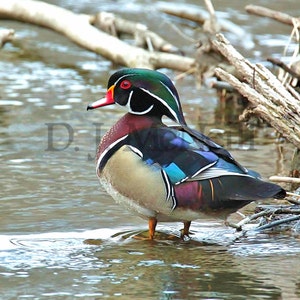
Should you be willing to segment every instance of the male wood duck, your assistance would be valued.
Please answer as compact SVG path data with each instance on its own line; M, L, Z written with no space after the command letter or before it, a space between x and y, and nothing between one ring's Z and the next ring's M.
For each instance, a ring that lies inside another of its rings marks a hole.
M286 193L284 189L277 185L261 180L259 174L242 166L233 158L229 152L206 136L199 132L187 126L182 110L178 94L171 80L165 75L157 71L135 68L119 70L111 76L108 82L108 89L105 97L89 105L86 109L93 109L115 103L125 108L128 112L103 136L96 155L97 165L96 170L101 183L106 190L114 199L139 215L149 220L149 239L153 239L157 221L180 221L185 224L180 236L188 236L191 221L207 216L224 216L235 211L254 200L269 198L284 198ZM167 126L162 121L163 115L176 122L178 126Z

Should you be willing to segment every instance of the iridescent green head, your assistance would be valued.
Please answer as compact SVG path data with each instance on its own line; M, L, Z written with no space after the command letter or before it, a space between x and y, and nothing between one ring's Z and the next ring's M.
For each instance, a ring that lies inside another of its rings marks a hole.
M167 76L157 71L147 69L134 68L130 69L123 69L118 71L111 76L108 82L106 97L95 102L87 107L91 109L115 103L127 108L128 112L137 115L148 115L160 118L164 115L181 124L185 124L185 122L179 98L177 91L172 82Z

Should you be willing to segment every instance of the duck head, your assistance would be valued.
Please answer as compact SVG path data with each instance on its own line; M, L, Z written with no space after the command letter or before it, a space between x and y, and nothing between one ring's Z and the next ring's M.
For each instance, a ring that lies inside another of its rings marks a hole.
M122 69L113 74L108 81L107 92L105 97L95 102L88 105L87 109L93 109L115 103L127 109L129 113L137 115L146 115L162 119L162 116L166 116L180 124L186 124L183 114L178 94L176 89L171 80L165 75L157 71L146 69L134 68L132 69Z

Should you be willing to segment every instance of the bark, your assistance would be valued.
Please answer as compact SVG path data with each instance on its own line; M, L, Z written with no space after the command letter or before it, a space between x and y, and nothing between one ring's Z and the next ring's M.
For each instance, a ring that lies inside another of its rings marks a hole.
M300 147L300 95L291 88L287 88L268 70L263 66L259 64L252 64L247 60L225 39L223 35L218 34L217 39L213 42L215 47L220 51L244 78L243 82L227 72L220 68L216 68L216 75L229 83L251 102L253 106L249 112L258 115L272 126L299 149ZM245 115L249 114L248 110Z
M0 0L0 18L12 19L33 24L39 26L46 27L64 35L78 45L89 50L101 55L117 64L123 65L129 67L143 67L152 69L163 68L168 68L184 72L190 69L194 63L194 59L173 54L157 52L150 52L145 50L125 43L117 38L99 30L90 24L92 18L87 15L76 14L63 8L53 5L38 1L30 0Z

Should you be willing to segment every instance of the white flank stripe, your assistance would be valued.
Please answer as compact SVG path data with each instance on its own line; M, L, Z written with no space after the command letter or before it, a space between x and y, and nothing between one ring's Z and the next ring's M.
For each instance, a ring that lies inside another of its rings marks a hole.
M97 160L97 164L96 171L97 171L102 160L109 150L111 149L117 144L121 141L125 139L125 137L126 139L128 135L125 135L108 146L99 157L98 162Z
M128 146L131 150L142 158L143 158L143 154L140 150L133 146L129 145Z

